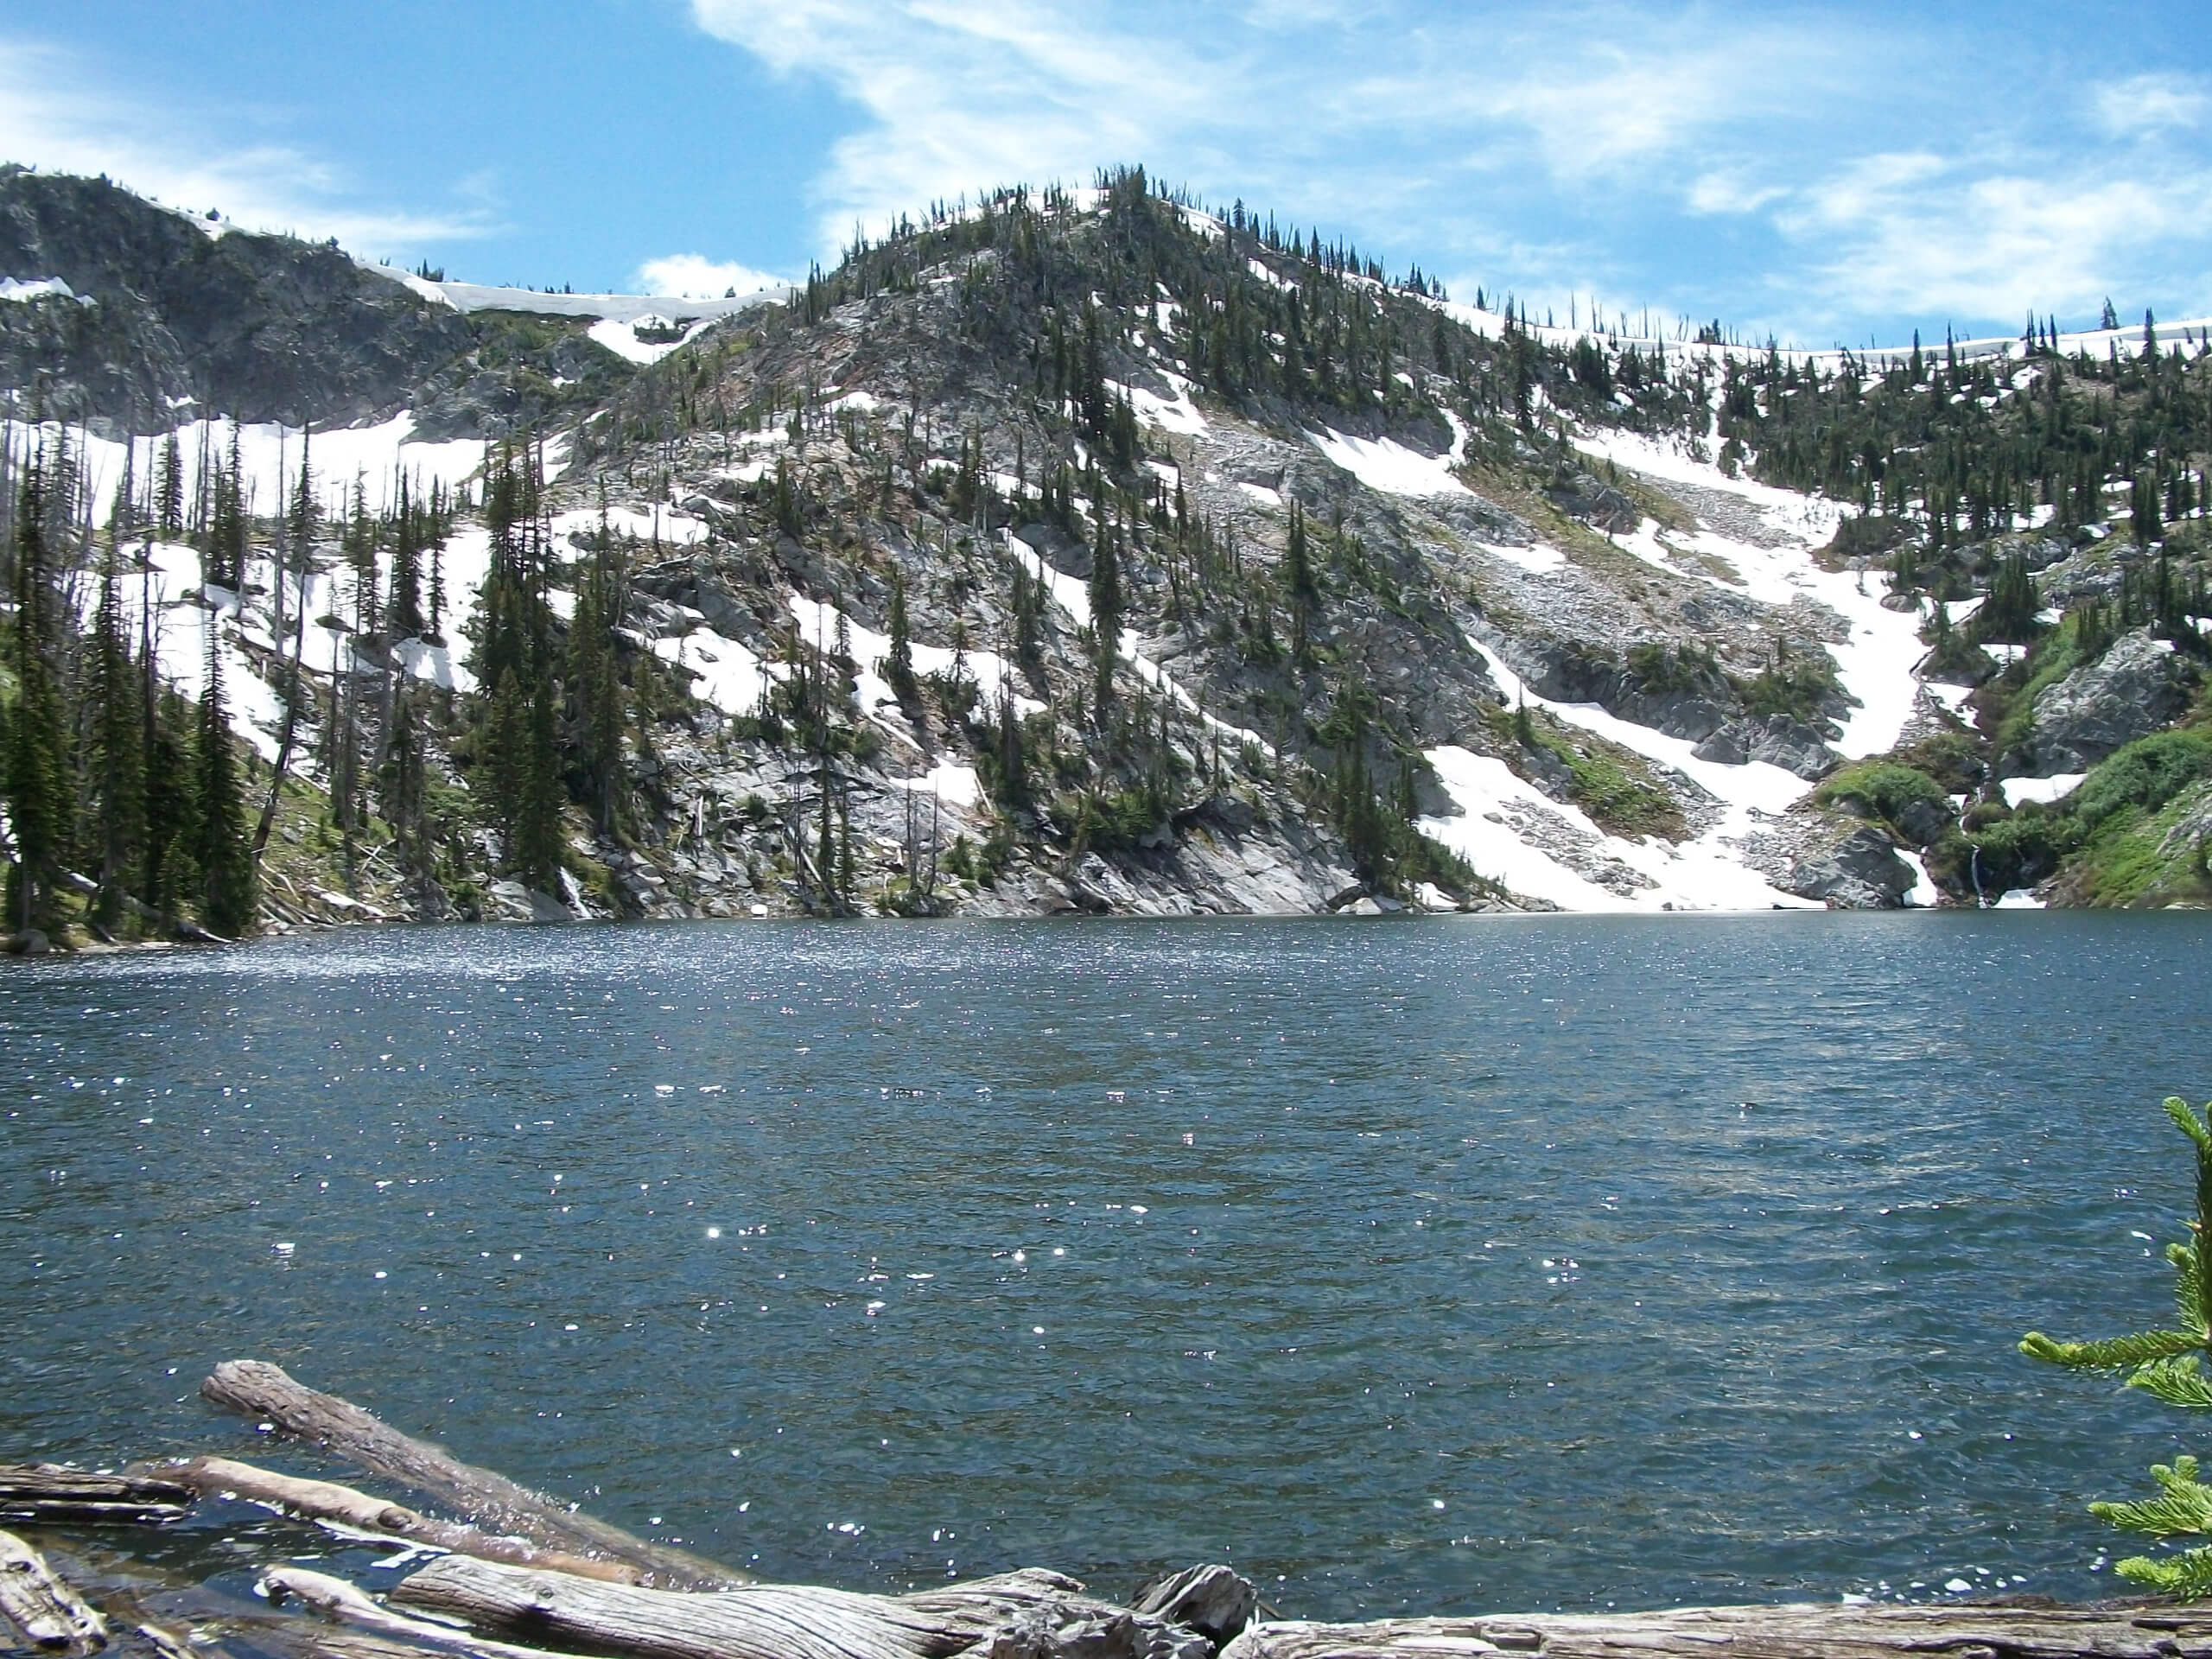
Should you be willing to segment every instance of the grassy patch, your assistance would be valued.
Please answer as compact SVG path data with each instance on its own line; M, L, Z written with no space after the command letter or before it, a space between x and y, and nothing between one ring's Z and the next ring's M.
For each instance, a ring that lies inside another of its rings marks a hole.
M1570 733L1544 710L1529 709L1526 730L1530 745L1552 755L1570 773L1569 798L1604 830L1626 837L1655 836L1678 842L1688 831L1681 808L1673 795L1658 784L1647 761L1634 753L1583 732ZM1510 766L1522 755L1523 749L1514 712L1499 707L1485 715Z

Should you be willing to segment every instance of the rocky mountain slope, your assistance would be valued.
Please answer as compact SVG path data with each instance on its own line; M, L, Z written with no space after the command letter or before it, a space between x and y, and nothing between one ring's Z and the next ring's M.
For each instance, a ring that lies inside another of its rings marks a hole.
M66 480L39 508L82 631L106 592L162 677L192 698L218 679L269 825L260 892L273 926L372 916L1312 912L1332 908L1681 908L2193 900L2202 892L2203 462L2212 392L2196 333L2110 330L1853 359L1535 325L1244 214L1206 214L1126 171L1084 193L1011 191L859 248L800 293L705 306L461 288L360 266L336 250L201 226L94 181L0 174L0 375L16 395L6 451L12 546L28 477ZM99 888L125 883L86 750L75 863L110 848ZM87 696L84 633L45 647Z

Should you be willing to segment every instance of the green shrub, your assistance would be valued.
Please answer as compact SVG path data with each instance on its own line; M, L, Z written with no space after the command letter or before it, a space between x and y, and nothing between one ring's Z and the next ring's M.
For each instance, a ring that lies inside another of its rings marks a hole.
M1878 760L1860 763L1843 769L1825 780L1814 793L1816 805L1836 806L1894 824L1904 811L1916 802L1948 810L1948 793L1936 779L1911 766Z
M2097 825L2127 806L2156 812L2190 785L2212 775L2212 729L2182 728L2157 733L2128 744L2095 768L2066 804L2087 825Z

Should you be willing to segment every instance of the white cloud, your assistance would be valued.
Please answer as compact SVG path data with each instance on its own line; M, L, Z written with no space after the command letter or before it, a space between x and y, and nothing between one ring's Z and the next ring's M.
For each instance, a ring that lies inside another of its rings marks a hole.
M2203 249L2212 221L2212 179L2192 168L2145 175L2082 165L2026 170L2012 157L1949 161L1927 153L1867 156L1799 193L1774 217L1783 233L1809 249L1816 261L1808 283L1832 315L1888 312L1939 318L2009 319L2036 312L2094 309L2105 296L2170 280L2181 248Z
M634 279L641 294L696 299L721 297L732 289L741 296L767 289L780 289L792 285L789 280L733 262L714 262L697 253L684 253L649 259L639 267Z
M1753 185L1735 173L1708 172L1694 180L1686 199L1692 212L1702 215L1739 215L1751 213L1789 195L1783 187Z
M1541 19L1392 0L1253 0L1236 14L1102 0L691 0L699 27L784 73L822 80L859 111L861 125L834 145L816 185L823 251L842 245L855 219L873 228L925 202L1004 183L1085 182L1099 164L1145 160L1211 194L1268 197L1276 207L1421 236L1432 260L1465 249L1472 213L1465 206L1442 218L1460 248L1436 249L1437 204L1471 178L1532 175L1576 185L1644 174L1746 123L1792 121L1844 86L1842 43L1830 30L1746 20L1719 29L1693 10L1627 10L1606 3L1548 10Z
M2095 118L2107 131L2120 137L2140 137L2173 129L2193 129L2201 124L2212 103L2201 82L2174 75L2146 74L2096 86L2091 96Z
M40 44L0 39L0 157L60 173L108 175L137 192L195 213L218 208L228 220L248 229L289 232L315 239L334 236L351 249L376 252L486 236L496 228L486 210L455 215L429 214L373 206L343 170L308 152L283 144L226 143L221 118L179 105L165 105L140 92L126 98L92 84L71 55Z

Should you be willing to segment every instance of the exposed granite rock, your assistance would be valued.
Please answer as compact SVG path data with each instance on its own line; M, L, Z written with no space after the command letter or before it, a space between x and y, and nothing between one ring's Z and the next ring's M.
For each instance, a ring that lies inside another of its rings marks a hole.
M2153 639L2146 627L2120 637L2098 662L2077 670L2044 691L2037 699L2024 759L2026 773L2040 777L2087 771L2126 744L2163 728L2185 709L2201 671L2167 642Z

